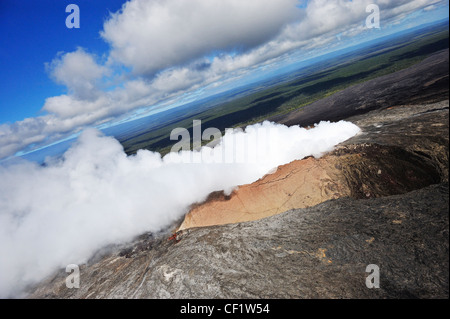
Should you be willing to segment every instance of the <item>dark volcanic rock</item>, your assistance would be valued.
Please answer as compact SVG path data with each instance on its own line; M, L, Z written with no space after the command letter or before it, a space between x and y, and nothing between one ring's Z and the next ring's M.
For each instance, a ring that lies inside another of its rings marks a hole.
M348 140L342 144L344 148L348 145L353 145L376 144L400 149L409 153L411 158L417 156L415 162L425 167L434 167L425 171L429 174L438 174L441 180L448 181L449 143L449 102L446 100L441 102L424 105L406 105L380 110L376 110L364 115L351 117L347 119L357 125L362 129L362 133ZM436 181L436 176L429 176ZM431 173L434 169L435 173Z
M355 85L306 106L283 115L274 116L269 120L290 126L295 125L308 126L323 120L337 121L351 116L365 113L369 111L399 105L439 102L449 98L448 90L449 80L449 50L445 49L432 55L421 62L406 69Z
M29 297L48 298L279 298L448 298L448 238L449 234L448 215L448 182L405 194L382 198L359 200L344 198L329 201L310 208L295 210L253 222L193 229L186 233L178 243L160 239L152 250L139 252L129 258L115 254L81 270L81 288L70 290L65 287L65 275L64 270L50 282L44 283ZM380 267L380 289L368 289L365 284L366 268L371 263Z
M425 105L406 105L380 110L376 110L366 114L346 119L361 127L362 132L338 146L330 155L347 156L348 160L340 161L354 198L364 198L364 194L371 194L377 197L403 193L428 185L448 181L449 159L449 104L447 99L446 101ZM349 157L351 153L359 156Z

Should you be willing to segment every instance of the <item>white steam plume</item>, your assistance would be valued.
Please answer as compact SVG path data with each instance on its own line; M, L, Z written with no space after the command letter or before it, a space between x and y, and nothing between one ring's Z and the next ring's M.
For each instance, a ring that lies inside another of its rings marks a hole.
M135 236L148 231L155 232L165 228L185 214L190 204L204 200L210 192L221 190L230 191L235 186L253 182L277 166L311 155L318 156L358 133L360 128L351 123L342 121L337 123L322 122L310 130L296 126L288 127L267 122L248 127L245 132L228 132L215 150L222 148L233 139L237 146L247 138L246 147L236 147L236 158L243 150L247 150L247 156L256 160L251 163L183 163L179 159L192 153L169 154L162 159L159 153L141 150L134 156L126 156L119 142L92 129L86 130L60 160L49 160L44 167L25 161L0 167L0 297L17 297L27 284L35 283L59 268L64 268L70 264L82 264L97 251L108 244L119 244L130 240ZM209 153L211 149L203 146L200 153ZM257 148L251 146L256 143L255 136L259 136ZM264 129L269 135L260 134Z

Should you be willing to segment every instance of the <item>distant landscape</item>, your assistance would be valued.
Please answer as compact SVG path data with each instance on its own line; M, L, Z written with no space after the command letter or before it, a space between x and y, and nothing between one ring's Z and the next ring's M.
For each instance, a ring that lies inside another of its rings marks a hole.
M115 137L123 145L125 152L129 155L135 154L140 148L155 151L165 155L177 141L169 140L172 129L180 127L188 129L192 135L193 120L201 120L203 128L214 127L224 132L226 128L242 127L291 112L338 92L352 85L404 69L421 61L431 54L449 47L448 19L437 24L422 26L367 43L356 48L350 48L314 59L309 65L295 70L290 70L265 80L180 106L152 115L107 128L101 130L107 135ZM26 159L43 162L46 156L59 156L76 140L76 136L45 148L23 155ZM209 140L202 143L207 144Z
M266 88L250 93L232 92L243 96L211 107L212 101L201 102L196 105L183 106L166 112L128 123L106 131L117 138L124 147L127 154L133 154L140 149L146 149L159 152L164 155L169 152L172 145L176 142L169 139L170 133L175 127L181 127L189 129L192 137L192 123L193 119L202 120L203 128L214 127L219 129L223 132L226 128L241 127L262 121L270 116L284 114L302 107L358 83L364 82L374 78L401 70L421 61L432 53L447 48L449 39L448 20L435 26L429 26L397 35L385 42L381 41L370 45L361 49L341 54L284 76L270 80L268 89L267 84L259 86ZM140 129L139 122L145 125Z

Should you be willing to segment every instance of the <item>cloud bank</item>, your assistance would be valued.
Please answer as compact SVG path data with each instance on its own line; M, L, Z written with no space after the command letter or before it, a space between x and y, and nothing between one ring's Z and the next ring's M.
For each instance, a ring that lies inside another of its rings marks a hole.
M199 0L183 1L177 0L155 1L135 0L125 4L121 11L115 14L104 24L104 31L100 33L112 48L111 57L134 69L137 73L148 73L163 69L167 67L185 63L209 53L220 50L225 51L239 46L244 49L252 48L266 42L278 34L285 25L299 17L299 10L294 10L298 0L249 0L245 1L233 0Z
M267 122L250 126L244 131L228 131L215 151L234 145L236 158L250 156L254 161L233 161L229 163L202 162L198 164L184 163L183 158L197 154L211 154L211 148L205 146L198 152L171 153L162 158L159 153L141 150L134 156L126 156L120 143L113 138L102 136L97 130L89 129L83 132L77 141L64 155L62 159L49 159L44 166L24 161L0 167L0 261L0 297L18 296L28 284L36 283L60 267L64 268L70 264L80 264L86 262L90 256L105 245L123 243L144 232L156 232L170 225L184 215L192 203L203 201L211 191L225 190L229 192L236 186L253 182L280 165L311 155L318 156L329 151L337 144L359 133L359 128L351 123L342 121L337 123L322 122L309 130L296 126L290 127ZM251 143L257 143L258 148L251 148Z

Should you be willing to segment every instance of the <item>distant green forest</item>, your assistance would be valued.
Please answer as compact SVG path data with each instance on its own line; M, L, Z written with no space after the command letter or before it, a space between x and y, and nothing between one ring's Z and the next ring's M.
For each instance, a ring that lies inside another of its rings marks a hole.
M424 33L411 35L406 39L395 39L379 44L326 61L325 65L318 64L310 68L309 73L300 75L294 79L225 103L196 114L191 117L186 117L165 127L139 135L121 142L126 152L131 155L140 149L148 149L159 152L164 155L170 151L171 146L177 142L169 140L170 132L177 127L189 128L192 137L192 120L197 119L202 120L202 128L215 127L223 132L226 128L241 127L262 121L271 116L290 112L356 84L404 69L418 63L431 54L442 49L448 48L449 35L448 26L444 30L442 28Z

